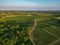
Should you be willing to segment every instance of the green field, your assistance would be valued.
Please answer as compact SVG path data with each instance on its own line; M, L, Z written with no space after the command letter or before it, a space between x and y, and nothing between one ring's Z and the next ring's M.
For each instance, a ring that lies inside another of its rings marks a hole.
M60 45L60 12L56 11L58 12L52 12L54 11L48 12L42 12L44 11L40 12L14 12L10 11L12 12L9 12L5 11L7 12L0 11L0 45Z

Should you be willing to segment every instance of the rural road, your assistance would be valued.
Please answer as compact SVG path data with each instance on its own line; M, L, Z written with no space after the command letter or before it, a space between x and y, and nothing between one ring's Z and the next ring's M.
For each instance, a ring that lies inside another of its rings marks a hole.
M32 40L34 39L33 36L33 31L35 30L37 23L37 19L34 20L34 25L29 33L30 39L33 44L34 45L35 45L34 41Z
M34 40L33 35L33 33L37 25L37 19L34 20L34 25L29 33L30 39L33 44L34 45L35 45L35 42L32 40ZM8 17L16 17L14 15L12 16L5 16ZM4 16L1 20L5 18ZM18 16L18 15L17 14L17 16Z

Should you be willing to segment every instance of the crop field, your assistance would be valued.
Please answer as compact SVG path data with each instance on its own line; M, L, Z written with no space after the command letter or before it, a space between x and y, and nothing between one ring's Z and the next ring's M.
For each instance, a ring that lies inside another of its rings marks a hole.
M0 45L60 45L60 12L59 11L53 12L54 11L48 12L42 12L44 11L38 12L20 12L16 11L18 12L14 11L15 12L11 11L6 12L8 11L0 11Z

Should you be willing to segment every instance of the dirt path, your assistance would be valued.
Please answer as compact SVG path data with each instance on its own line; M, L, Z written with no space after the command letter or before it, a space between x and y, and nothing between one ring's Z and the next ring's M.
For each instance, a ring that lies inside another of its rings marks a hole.
M47 45L55 45L53 44L58 43L59 40L60 42L60 39L55 40L57 41L52 42L49 44Z
M57 39L57 40L54 41L48 44L49 45L53 45L59 41L60 41L60 38L53 34L46 30L42 30L46 32L50 35Z
M30 39L33 44L34 45L35 45L34 41L32 40L34 40L33 35L33 31L35 30L37 23L37 19L34 20L34 25L29 33Z
M8 15L5 17L12 17L23 16L32 16L30 15Z
M58 39L60 38L55 35L46 30L45 30L41 29L46 32L50 35L57 39Z

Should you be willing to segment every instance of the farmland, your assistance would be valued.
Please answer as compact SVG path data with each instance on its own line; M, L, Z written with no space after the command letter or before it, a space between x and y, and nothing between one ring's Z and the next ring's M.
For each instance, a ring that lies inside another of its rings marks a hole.
M5 11L0 11L0 45L59 45L60 43L60 12L59 11L57 12L52 12L54 11L50 12L16 12L10 11L12 12L7 11L9 12Z

